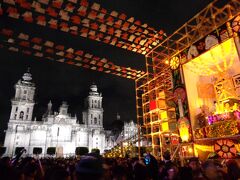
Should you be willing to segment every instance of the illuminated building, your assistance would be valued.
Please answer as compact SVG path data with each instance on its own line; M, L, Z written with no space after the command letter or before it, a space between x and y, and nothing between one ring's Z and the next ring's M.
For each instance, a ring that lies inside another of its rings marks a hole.
M135 144L136 139L137 135L137 124L135 124L132 120L129 122L124 122L123 130L120 132L116 140L116 143L119 144L126 141L130 142L130 141Z
M137 135L137 124L135 124L132 120L129 122L124 122L124 131L123 129L124 135L124 139L127 139Z
M24 147L27 151L28 154L33 154L34 148L41 148L43 154L46 154L48 147L56 147L56 156L70 155L74 154L76 147L86 147L90 150L97 147L101 153L106 149L110 149L113 145L112 139L110 137L110 132L104 130L103 125L103 119L102 96L97 90L97 86L93 84L90 87L90 91L88 96L85 100L85 109L82 114L83 116L83 124L80 124L77 120L76 116L72 118L68 113L68 106L66 102L63 102L59 109L59 112L52 112L52 103L49 101L47 111L43 116L42 121L32 121L32 117L35 101L34 103L35 85L32 81L32 76L29 71L23 75L22 79L19 80L15 86L16 90L15 96L12 100L12 106L11 113L6 133L4 145L7 149L6 155L14 155L16 147Z

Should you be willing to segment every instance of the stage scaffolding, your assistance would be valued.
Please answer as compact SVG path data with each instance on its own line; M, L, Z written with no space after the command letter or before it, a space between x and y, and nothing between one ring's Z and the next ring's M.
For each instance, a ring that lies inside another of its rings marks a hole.
M206 36L215 29L217 29L225 23L230 26L229 21L239 14L240 10L240 4L239 0L224 1L222 0L215 0L200 12L182 26L166 39L162 42L146 55L146 67L147 73L135 80L136 92L136 105L138 129L138 143L140 144L140 134L143 134L147 140L148 146L152 147L152 151L153 155L162 158L163 152L168 149L170 152L173 158L177 158L179 154L175 152L179 150L180 144L173 140L180 136L178 134L176 113L175 109L168 105L174 97L173 92L172 72L169 65L171 59L188 48L194 43ZM140 146L139 147L139 155L140 153ZM189 142L190 145L193 142Z

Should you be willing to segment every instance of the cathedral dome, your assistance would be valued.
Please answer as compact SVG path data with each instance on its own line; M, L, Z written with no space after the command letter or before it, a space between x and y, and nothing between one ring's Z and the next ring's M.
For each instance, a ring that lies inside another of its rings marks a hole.
M23 81L25 81L30 82L32 79L32 74L30 73L30 69L28 68L27 72L23 74L25 75L22 76Z
M93 83L90 87L91 91L93 92L97 92L97 86L94 84Z

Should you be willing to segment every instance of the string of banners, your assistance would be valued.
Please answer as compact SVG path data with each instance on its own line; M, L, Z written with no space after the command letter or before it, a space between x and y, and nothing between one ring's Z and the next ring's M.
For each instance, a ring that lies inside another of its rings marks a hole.
M75 49L71 47L67 47L63 45L55 43L55 42L48 40L35 36L20 32L14 32L14 30L6 28L2 28L0 31L0 36L3 41L0 42L0 48L4 48L14 52L19 52L24 54L29 55L60 62L78 66L88 69L111 74L130 79L134 80L139 77L146 73L145 72L136 70L129 67L123 67L116 65L105 58L101 58L89 53L83 51L79 49Z
M158 45L166 36L162 30L158 31L146 24L142 24L139 20L136 20L132 17L128 18L126 14L113 11L109 12L96 3L91 3L86 0L38 0L34 1L30 0L3 0L4 7L1 8L2 14L6 13L8 17L22 20L26 22L58 30L93 40L98 41L135 52L145 55L147 53L154 47Z

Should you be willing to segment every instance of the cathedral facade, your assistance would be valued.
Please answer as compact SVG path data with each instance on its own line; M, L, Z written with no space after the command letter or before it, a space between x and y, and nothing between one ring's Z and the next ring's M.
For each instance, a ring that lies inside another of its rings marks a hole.
M68 106L66 102L63 102L59 109L59 112L53 112L51 102L48 103L48 108L41 121L33 121L33 113L35 102L34 103L35 85L32 81L32 76L29 71L15 84L15 96L12 100L12 107L5 138L4 145L6 148L6 155L13 155L18 147L25 148L28 154L33 154L34 148L42 148L42 154L46 154L48 147L56 147L56 153L60 156L74 154L76 147L87 147L91 152L91 149L95 148L99 149L102 154L105 149L109 149L113 147L114 143L110 135L111 133L103 129L103 118L102 97L101 93L99 93L96 85L91 85L89 94L85 101L85 108L82 114L83 123L79 123L76 117L72 117L68 113Z

